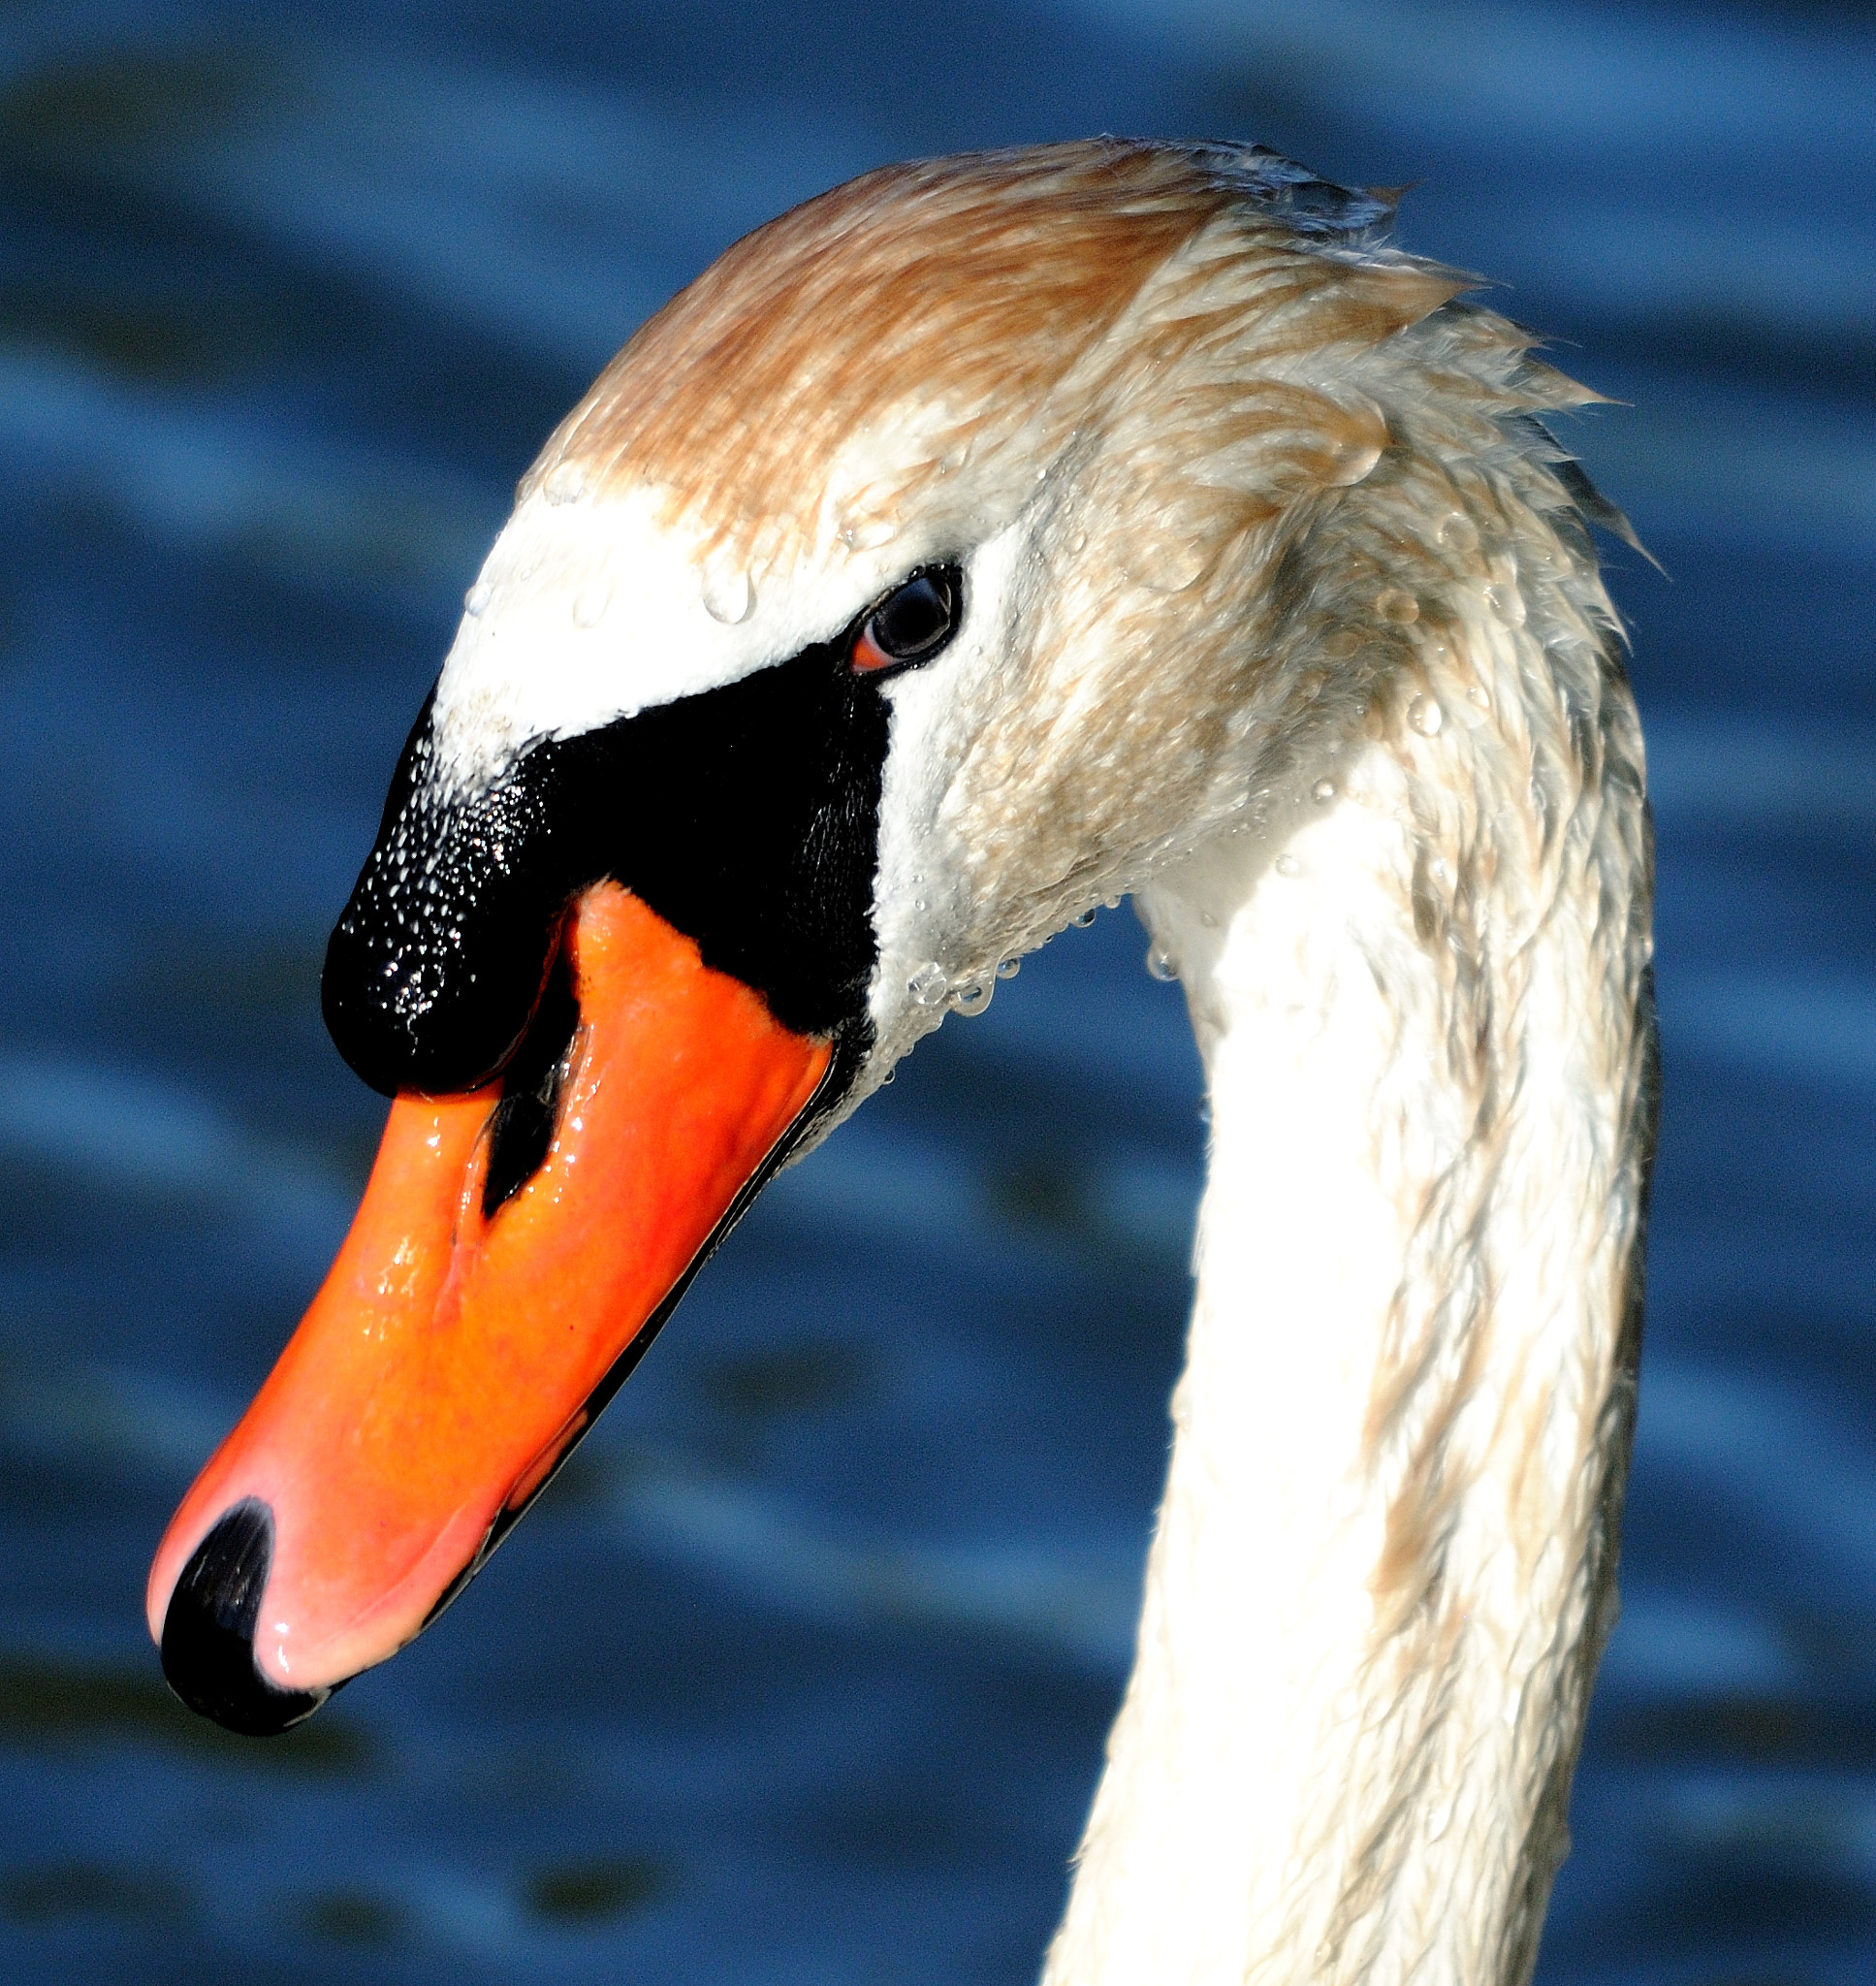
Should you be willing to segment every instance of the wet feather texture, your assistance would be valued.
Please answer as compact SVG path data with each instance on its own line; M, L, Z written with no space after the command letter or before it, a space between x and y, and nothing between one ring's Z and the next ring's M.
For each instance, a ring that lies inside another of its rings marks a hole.
M534 986L569 892L610 876L782 1023L840 1043L839 1083L793 1134L797 1155L852 1110L950 1006L975 1012L1005 969L1104 897L1137 891L1164 975L1184 981L1208 1076L1213 1133L1190 1353L1134 1670L1046 1977L1055 1986L1403 1979L1519 1986L1533 1964L1595 1664L1612 1616L1614 1548L1633 1418L1641 1220L1653 1146L1651 861L1638 718L1578 495L1542 417L1594 397L1531 356L1531 337L1460 295L1470 279L1384 245L1385 199L1336 190L1265 151L1091 141L873 174L749 236L634 339L543 453L480 580L328 965L328 1008L380 1009L423 1066L460 1036L495 900L524 905L507 944ZM640 627L594 650L581 601L619 591L613 561L630 561L681 627L731 629L687 682ZM279 1467L238 1429L165 1543L150 1595L213 1504ZM925 667L872 667L893 612L936 572ZM557 673L522 638L574 599ZM507 1000L476 1040L519 1037L532 1004ZM309 1483L276 1518L317 1535ZM359 1636L353 1668L394 1651Z
M424 1645L280 1741L233 1739L176 1705L129 1618L149 1540L324 1270L381 1114L317 1025L320 949L377 824L387 777L524 464L619 340L741 232L877 160L1092 128L1256 135L1336 176L1411 181L1399 240L1505 281L1485 302L1563 339L1557 361L1626 404L1559 424L1675 580L1605 548L1635 648L1662 854L1661 982L1669 1084L1621 1622L1603 1669L1539 1979L1861 1978L1870 1939L1871 1306L1871 602L1869 34L1840 9L1299 8L1124 0L930 17L915 8L430 8L395 28L324 5L184 17L108 3L10 18L0 141L19 224L6 235L0 434L13 553L0 605L9 881L0 1128L11 1216L0 1311L2 1952L18 1977L397 1982L438 1976L1033 1980L1127 1665L1180 1339L1204 1125L1182 997L1149 977L1130 910L1054 941L977 1020L934 1035L843 1134L775 1183L509 1551ZM621 584L592 628L575 627L576 584L556 623L600 648L658 604ZM1398 713L1415 749L1447 739L1479 704L1434 696ZM1407 897L1437 917L1444 883L1430 862Z

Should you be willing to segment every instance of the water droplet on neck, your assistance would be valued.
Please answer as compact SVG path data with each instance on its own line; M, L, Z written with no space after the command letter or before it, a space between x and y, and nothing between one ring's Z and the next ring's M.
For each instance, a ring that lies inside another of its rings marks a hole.
M1379 618L1387 623L1399 625L1411 625L1418 619L1420 611L1419 602L1410 591L1398 588L1387 588L1378 594L1375 603L1375 610Z
M1484 599L1491 612L1503 623L1513 627L1523 626L1526 617L1526 606L1522 595L1514 584L1500 582L1487 586L1484 591Z
M1420 735L1431 737L1438 734L1444 722L1444 713L1439 702L1423 694L1415 697L1409 707L1408 720L1411 726Z
M738 625L747 620L754 608L755 593L752 579L746 566L727 565L709 565L703 573L700 590L702 602L708 615L720 625Z
M464 610L470 617L480 617L489 605L493 591L486 581L479 580L464 596Z
M996 981L993 977L966 982L952 990L948 998L951 1009L967 1017L973 1017L983 1011L990 1005Z
M1470 701L1481 710L1489 710L1491 706L1489 694L1481 685L1474 684L1468 689L1467 694Z
M1322 778L1316 782L1312 788L1312 798L1319 804L1326 804L1336 797L1337 789L1334 780L1327 778Z
M921 1007L934 1008L943 1004L948 990L948 981L943 970L937 962L928 962L917 969L908 980L908 991L914 1001Z
M571 610L575 626L585 629L594 628L604 619L613 598L614 587L611 578L600 578L588 582L577 593Z
M1003 980L1012 979L1019 975L1022 960L1012 957L1002 960L997 968L997 977Z
M543 494L548 503L558 506L576 501L586 494L588 481L585 465L577 462L563 460L550 471L543 484Z
M1326 636L1320 644L1320 651L1324 657L1340 660L1350 658L1356 654L1360 646L1359 638L1353 631L1345 629L1333 632Z
M881 1086L889 1086L894 1082L896 1074L896 1069L888 1069L880 1079Z
M1078 914L1072 919L1072 923L1075 928L1081 929L1090 928L1097 920L1097 912L1094 907L1090 907Z
M1106 897L1103 901L1104 908L1110 911L1116 911L1121 907L1122 899L1120 895L1116 894Z
M1145 956L1145 965L1148 975L1157 981L1171 982L1177 978L1177 970L1174 962L1167 952L1157 945L1149 946Z
M1295 878L1300 872L1300 866L1295 856L1287 851L1277 856L1274 866L1277 874L1286 878Z
M1437 533L1439 542L1455 550L1465 552L1476 549L1479 541L1479 532L1474 521L1463 512L1453 511L1442 521Z

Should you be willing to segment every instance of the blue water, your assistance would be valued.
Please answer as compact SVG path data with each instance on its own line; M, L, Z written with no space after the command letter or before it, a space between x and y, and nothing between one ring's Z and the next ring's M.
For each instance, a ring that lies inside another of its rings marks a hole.
M1614 556L1652 750L1661 848L1660 980L1668 1072L1640 1431L1624 1563L1627 1609L1601 1682L1541 1978L1566 1983L1865 1981L1876 1972L1876 34L1847 6L1413 6L1382 0L894 0L894 5L254 4L228 10L58 3L0 13L0 1978L33 1981L995 1982L1033 1976L1125 1669L1189 1292L1184 1265L1202 1146L1197 1072L1176 991L1148 980L1129 913L1057 941L974 1022L950 1021L852 1125L760 1202L566 1475L441 1625L289 1741L243 1746L170 1705L140 1623L143 1568L174 1499L269 1365L344 1229L380 1117L318 1027L318 958L470 577L541 437L639 318L745 228L837 178L903 154L1109 130L1256 137L1350 182L1412 182L1402 239L1505 281L1502 301L1615 400L1572 435L1672 577Z

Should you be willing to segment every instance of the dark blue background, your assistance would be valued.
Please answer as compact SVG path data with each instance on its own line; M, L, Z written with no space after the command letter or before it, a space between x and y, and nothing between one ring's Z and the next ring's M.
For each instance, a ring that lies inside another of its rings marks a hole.
M857 1121L763 1200L566 1476L447 1621L290 1741L243 1747L172 1707L140 1624L144 1564L175 1497L269 1365L342 1233L380 1119L318 1028L317 961L467 585L539 440L636 321L747 226L854 171L906 154L1096 132L1255 137L1351 183L1411 182L1400 239L1506 281L1504 307L1564 340L1563 363L1619 400L1570 432L1673 577L1614 556L1650 740L1661 843L1661 983L1669 1080L1625 1614L1599 1692L1542 1980L1863 1981L1876 1970L1876 1185L1875 673L1876 37L1850 10L1284 0L902 0L871 5L254 4L226 10L62 2L0 14L0 1976L26 1981L1027 1981L1047 1938L1122 1678L1189 1292L1184 1265L1202 1151L1197 1074L1177 991L1149 981L1129 914L1057 941L977 1022L951 1021Z

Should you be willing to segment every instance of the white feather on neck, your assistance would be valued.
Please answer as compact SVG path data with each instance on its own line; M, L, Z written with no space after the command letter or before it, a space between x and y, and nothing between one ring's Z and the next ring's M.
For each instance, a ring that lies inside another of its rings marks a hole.
M1633 713L1624 686L1574 644L1550 646L1492 616L1481 589L1477 612L1339 754L1303 775L1278 826L1218 837L1142 894L1143 915L1184 980L1209 1078L1213 1151L1196 1249L1197 1289L1168 1486L1151 1556L1137 1659L1044 1986L1237 1986L1237 1982L1421 1981L1490 1986L1529 1975L1550 1880L1567 1843L1563 1811L1595 1661L1613 1615L1614 1534L1632 1413L1636 1258L1649 1134L1645 831ZM1574 793L1544 795L1559 750L1578 767Z

